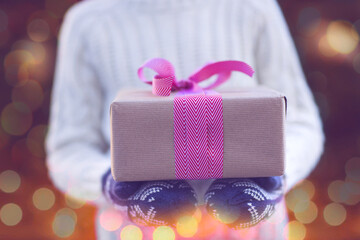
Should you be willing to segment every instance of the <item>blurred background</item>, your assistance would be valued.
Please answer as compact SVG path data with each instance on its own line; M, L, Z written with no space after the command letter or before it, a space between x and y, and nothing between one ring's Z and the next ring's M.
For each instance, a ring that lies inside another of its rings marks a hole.
M88 203L79 201L61 193L53 187L47 175L43 143L47 132L50 100L59 29L65 12L77 0L2 0L0 4L0 173L0 239L12 240L49 239L95 239L94 216L96 209ZM360 65L360 0L354 0L279 0L297 47L308 82L320 109L326 136L326 147L321 161L312 175L287 194L286 199L290 220L285 230L289 230L289 239L360 239ZM101 226L110 231L123 228L123 235L135 230L122 226L121 216L105 212L100 217ZM202 231L195 223L190 229L195 237ZM210 221L198 211L195 221ZM184 236L181 229L168 230Z

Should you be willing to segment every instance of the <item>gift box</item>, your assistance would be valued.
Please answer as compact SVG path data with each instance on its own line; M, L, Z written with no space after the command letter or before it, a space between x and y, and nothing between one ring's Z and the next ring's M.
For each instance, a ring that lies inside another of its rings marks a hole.
M173 117L174 99L175 93L165 98L153 95L150 91L126 90L120 92L115 100L111 105L111 138L112 172L116 181L132 181L170 179L176 179L175 171L174 138L174 121ZM284 171L284 134L285 100L283 95L272 90L259 88L247 89L220 91L223 102L223 178L230 178L274 176L282 175Z
M286 98L280 93L263 87L223 90L215 92L201 89L193 92L193 87L182 92L172 92L163 97L153 93L164 91L164 84L155 83L159 88L152 91L131 89L120 91L110 108L111 118L111 167L113 176L116 181L140 181L174 179L198 179L260 177L284 175L284 127L286 107ZM162 78L169 79L169 75Z

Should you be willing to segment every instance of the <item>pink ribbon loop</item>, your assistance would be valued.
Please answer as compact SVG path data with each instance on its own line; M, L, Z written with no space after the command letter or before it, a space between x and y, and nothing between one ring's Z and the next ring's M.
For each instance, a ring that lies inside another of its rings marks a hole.
M140 79L144 82L153 86L153 94L160 96L169 96L172 91L178 91L188 89L194 90L197 88L199 88L198 83L206 80L215 75L218 75L216 81L207 87L203 88L203 90L207 90L212 89L222 84L227 81L230 77L232 71L236 71L241 72L251 77L253 76L254 70L250 66L243 62L234 60L228 61L221 61L213 63L208 64L198 70L190 76L187 80L179 81L176 79L175 72L173 65L168 61L164 59L160 58L154 58L145 62L138 70L138 75ZM144 68L149 68L155 71L158 74L154 76L153 81L149 81L144 77L143 72Z

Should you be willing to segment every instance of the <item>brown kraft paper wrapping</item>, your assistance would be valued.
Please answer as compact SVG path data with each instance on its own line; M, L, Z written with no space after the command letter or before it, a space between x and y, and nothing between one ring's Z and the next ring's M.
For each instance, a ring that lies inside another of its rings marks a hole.
M141 90L122 90L110 107L111 121L111 167L113 176L116 181L141 181L171 179L176 179L175 174L174 145L173 102L176 93L172 93L169 97L161 97L153 95L151 91ZM286 100L283 95L273 90L259 87L255 88L217 91L222 95L223 105L224 153L223 178L265 177L270 176L278 176L284 174L284 131L286 104Z

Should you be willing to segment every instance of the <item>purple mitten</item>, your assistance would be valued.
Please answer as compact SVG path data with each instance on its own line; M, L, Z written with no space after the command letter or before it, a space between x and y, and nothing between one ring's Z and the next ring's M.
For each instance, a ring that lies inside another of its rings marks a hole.
M231 227L236 229L247 228L255 225L273 214L275 205L280 202L283 196L283 179L280 177L270 177L266 178L256 178L234 179L218 179L212 183L205 195L206 208L210 215Z
M128 206L129 216L133 221L139 224L150 226L169 225L174 226L179 218L185 215L192 215L196 210L197 201L194 190L191 187L185 180L164 180L162 181L153 181L145 183L133 196L129 198Z
M103 190L104 194L109 201L113 203L114 207L118 209L122 209L127 208L129 218L134 222L139 224L148 226L165 225L175 225L177 219L183 215L191 215L195 212L197 203L194 191L186 181L180 180L170 180L138 182L115 182L109 170L103 177L102 182Z

